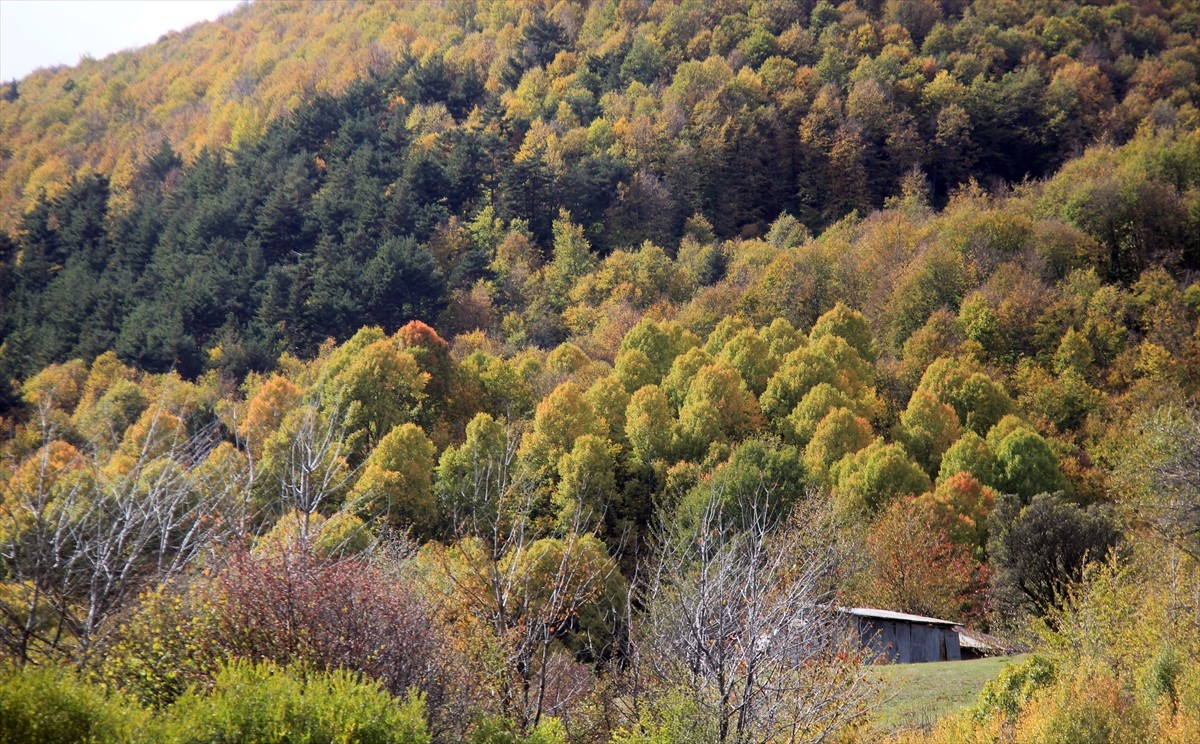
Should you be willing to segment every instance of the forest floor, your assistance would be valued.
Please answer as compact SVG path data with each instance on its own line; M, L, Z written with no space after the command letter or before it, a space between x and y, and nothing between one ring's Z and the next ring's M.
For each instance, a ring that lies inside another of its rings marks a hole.
M874 722L881 731L894 731L900 729L929 727L944 715L959 711L974 705L984 684L997 676L1006 665L1026 659L1025 655L974 660L911 664L891 664L878 667L879 677L883 684L886 698L877 711Z

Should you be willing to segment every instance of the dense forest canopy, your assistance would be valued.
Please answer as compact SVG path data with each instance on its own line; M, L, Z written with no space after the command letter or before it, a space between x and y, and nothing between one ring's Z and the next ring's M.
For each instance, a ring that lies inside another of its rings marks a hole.
M287 718L311 731L368 730L385 741L576 742L875 740L866 657L837 634L836 607L859 604L968 622L1038 651L987 690L973 710L912 735L943 741L1186 739L1200 722L1200 14L1191 2L1097 3L993 0L572 2L449 0L443 3L257 2L145 48L12 81L0 102L0 649L23 674L0 677L0 718L18 727L39 698L76 711L107 739L184 741ZM279 709L244 710L245 690L266 690Z

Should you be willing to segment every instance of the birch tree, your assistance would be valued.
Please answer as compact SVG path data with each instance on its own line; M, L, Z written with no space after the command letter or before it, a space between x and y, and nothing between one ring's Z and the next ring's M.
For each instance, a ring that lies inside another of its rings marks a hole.
M874 693L861 662L865 660L834 605L836 581L847 556L836 536L829 509L805 505L789 518L773 517L771 490L765 487L727 496L718 483L701 517L692 527L663 530L656 570L644 590L645 614L635 635L637 662L649 682L662 690L682 691L709 720L719 742L823 741L846 725L863 718ZM726 510L730 497L740 502L738 510Z

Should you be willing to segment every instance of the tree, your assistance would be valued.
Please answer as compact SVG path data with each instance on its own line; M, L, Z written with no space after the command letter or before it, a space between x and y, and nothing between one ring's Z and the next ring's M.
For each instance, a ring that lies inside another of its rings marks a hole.
M877 438L870 445L846 456L833 469L835 503L839 516L874 515L885 509L897 498L903 496L915 496L929 490L931 485L928 477L898 444L885 444L882 438Z
M437 467L435 494L449 533L458 535L477 534L478 529L502 529L505 523L500 508L503 496L513 487L518 438L510 434L503 424L486 413L478 413L467 426L465 441L458 447L451 446L444 451ZM501 536L493 534L489 539L498 543Z
M417 417L429 376L421 371L412 355L399 350L395 342L389 339L381 339L370 344L353 355L346 365L326 383L323 392L323 402L340 410L347 430L356 438L347 454L356 464L393 428Z
M446 405L454 374L454 365L450 356L449 345L432 327L419 320L414 320L401 327L392 337L399 349L411 355L421 372L425 375L426 383L423 391L437 407Z
M398 328L407 320L434 320L445 306L446 283L427 247L418 244L411 238L385 240L367 267L368 296L364 298L367 320L385 327Z
M245 411L236 427L237 433L249 453L256 459L261 457L264 443L281 425L285 416L300 399L301 395L300 389L288 379L279 375L275 375L261 385L247 402Z
M668 460L672 454L674 421L669 401L658 386L650 385L640 389L632 395L625 414L626 424L626 435L631 453L636 461L648 465L660 460Z
M603 522L603 516L615 491L615 464L611 445L605 438L593 435L585 435L576 440L571 451L560 458L558 465L560 480L554 495L554 502L559 511L559 523L565 529L574 524L593 525Z
M546 268L548 283L547 290L557 295L552 301L552 306L563 308L571 288L578 279L594 269L596 261L582 227L572 222L569 214L561 210L558 217L553 224L554 241L553 258Z
M992 567L991 588L993 599L1003 616L1011 619L1029 612L1044 617L1065 598L1068 585L1082 578L1084 568L1089 561L1102 560L1119 539L1120 533L1104 507L1094 506L1083 509L1052 494L1037 494L1025 505L1019 497L1005 494L999 498L989 520L988 553Z
M420 558L428 570L431 591L444 603L459 635L483 640L464 649L466 663L489 676L490 702L523 733L536 727L547 716L550 689L561 684L560 674L569 674L571 663L562 664L563 644L577 631L591 658L604 658L617 621L617 609L623 601L624 583L604 546L595 536L580 531L577 522L564 529L561 537L537 537L533 519L534 491L528 482L513 480L503 492L490 494L496 503L476 513L489 516L489 521L464 524L471 532L460 532L457 540L446 547L430 542Z
M988 535L988 518L995 504L997 493L992 489L980 483L970 472L960 471L939 482L933 491L921 495L918 500L923 506L927 506L937 525L941 527L955 544L971 548L976 558L981 560L985 557Z
M37 659L70 657L86 653L111 618L146 585L178 574L215 541L230 532L237 521L217 518L229 512L234 481L201 466L213 447L216 432L210 428L188 435L165 423L174 417L164 414L149 416L141 436L145 443L157 443L126 454L119 468L102 468L93 449L81 451L60 441L50 441L31 456L4 485L0 502L0 570L7 583L6 599L0 604L0 640L19 666Z
M739 372L750 390L757 396L762 394L768 381L779 363L779 359L772 355L768 344L753 328L748 328L735 335L721 350L717 357Z
M666 689L679 688L713 728L718 742L765 742L779 740L820 740L863 716L872 692L859 651L850 648L835 609L833 588L845 557L827 512L803 509L789 518L767 507L773 495L763 488L731 496L741 504L730 521L722 504L732 499L714 482L710 501L694 524L665 528L659 542L659 559L641 600L648 609L636 634L636 659L650 677L661 681Z
M1176 547L1196 559L1200 559L1200 413L1196 409L1168 407L1156 410L1136 419L1128 447L1119 460L1114 473L1125 494L1124 505L1134 524L1145 527L1167 544Z
M692 381L700 369L715 362L714 357L699 347L690 349L676 357L672 363L669 372L662 382L662 391L675 411L681 408L690 388Z
M942 357L930 364L923 374L918 388L929 391L939 400L953 406L961 424L966 428L980 435L984 435L1006 415L1011 414L1015 407L1005 389L967 360Z
M364 463L362 472L350 493L352 507L367 519L382 518L391 526L402 528L412 526L420 535L432 530L437 518L437 510L432 487L432 478L434 467L434 445L417 425L409 423L394 427L378 444Z
M444 702L443 641L434 625L432 610L393 564L363 556L321 556L301 542L262 555L233 550L212 573L211 601L199 610L215 614L206 621L217 645L228 656L271 661L280 664L308 663L322 670L347 669L373 678L395 695L415 688L424 692L434 704Z
M570 451L578 438L586 434L603 434L603 429L584 393L574 382L568 381L558 386L538 405L532 431L523 439L520 450L521 458L538 478L556 477L559 458Z
M856 409L868 409L874 396L870 388L874 375L874 370L845 339L834 335L825 335L811 345L799 348L786 356L776 372L771 378L761 398L761 405L770 420L785 418L812 388L826 382L857 402Z
M839 301L833 308L819 317L809 333L809 342L815 342L825 336L830 335L842 337L867 363L873 364L877 361L878 351L874 337L864 316Z
M728 459L721 463L702 479L681 501L676 511L676 519L686 519L694 523L709 505L715 483L727 499L721 503L727 521L735 524L740 517L737 511L745 504L739 495L761 489L771 493L771 501L764 506L771 511L771 517L788 513L808 496L807 475L800 450L794 446L783 445L771 438L751 438L734 447Z
M913 393L906 410L901 415L899 433L905 448L930 475L938 473L943 453L961 436L958 417L951 405L939 402L929 391L918 390Z
M724 442L741 438L762 427L762 415L757 401L736 370L719 361L699 369L690 386L679 415L680 444L695 456L702 456L714 441Z
M631 328L622 341L621 350L640 349L651 362L659 380L664 377L671 371L675 358L700 344L695 335L684 329L677 323L664 323L648 318L644 318Z
M999 441L994 445L997 465L996 486L1000 491L1019 495L1026 500L1039 493L1051 493L1065 490L1067 484L1058 465L1058 459L1042 436L1026 425L1020 425L1002 438L989 433L989 445L994 439Z
M592 406L596 416L607 424L606 438L611 442L623 448L626 442L626 413L630 400L630 395L614 374L598 379L585 393L585 397Z
M828 383L820 383L809 390L796 406L786 420L784 436L790 441L802 446L807 445L812 438L819 423L833 410L838 408L853 409L854 403L845 394Z
M339 506L354 478L354 472L346 462L349 449L347 429L341 424L337 409L323 410L319 405L297 406L286 415L279 428L264 444L263 457L252 472L252 486L257 512L243 517L259 521L272 521L280 515L295 511L303 516L300 534L303 541L308 541L312 516L322 512L331 512Z
M963 620L978 613L982 590L979 572L968 548L951 540L938 517L927 504L915 499L897 499L884 509L870 526L863 546L865 565L851 588L852 601L862 606L876 607L926 616Z
M872 444L873 432L869 422L845 408L835 408L826 415L816 427L812 437L806 446L804 454L805 465L814 478L825 479L829 474L830 468L845 456Z
M994 486L998 483L996 458L991 446L978 434L972 431L967 431L942 455L938 478L939 483L959 473L966 472L985 485Z

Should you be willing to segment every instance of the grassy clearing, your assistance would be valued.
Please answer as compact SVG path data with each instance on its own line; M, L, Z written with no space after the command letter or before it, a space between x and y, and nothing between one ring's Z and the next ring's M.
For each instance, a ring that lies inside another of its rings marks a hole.
M890 664L877 668L887 696L876 714L875 723L880 730L889 731L905 728L928 726L944 715L972 706L984 684L997 676L1006 665L1024 660L1024 655L965 661L910 664Z

